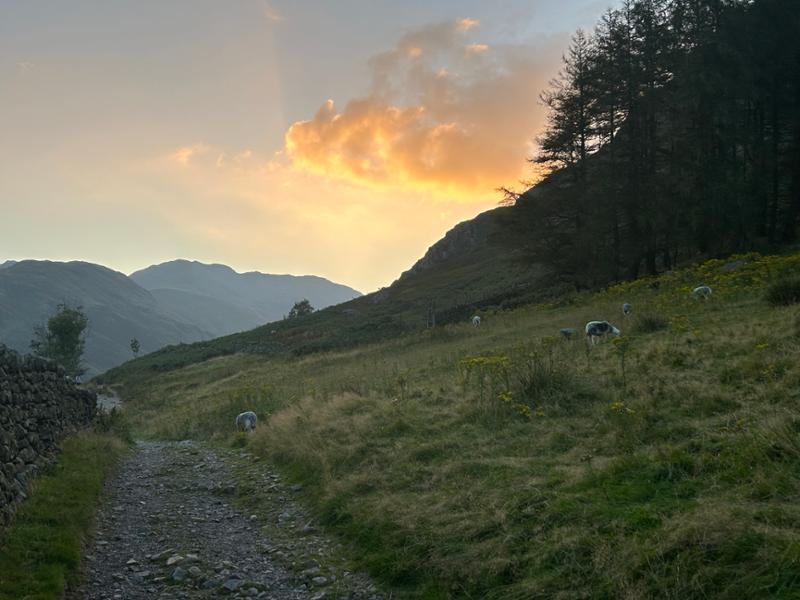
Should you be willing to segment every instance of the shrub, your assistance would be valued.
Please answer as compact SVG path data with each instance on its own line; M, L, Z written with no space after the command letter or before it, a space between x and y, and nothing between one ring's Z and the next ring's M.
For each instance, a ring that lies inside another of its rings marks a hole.
M800 302L800 278L794 277L779 280L769 286L767 290L766 297L767 302L773 306L784 306L794 304Z

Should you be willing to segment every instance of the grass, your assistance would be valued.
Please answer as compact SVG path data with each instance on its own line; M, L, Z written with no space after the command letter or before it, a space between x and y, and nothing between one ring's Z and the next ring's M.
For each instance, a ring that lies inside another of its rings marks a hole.
M83 541L90 527L96 503L105 478L125 451L127 445L117 437L108 433L83 432L66 439L55 466L35 481L28 499L21 505L8 529L0 537L0 598L11 600L46 600L62 598L67 587L76 583L81 559Z
M356 546L358 564L409 598L800 598L800 429L799 305L772 307L763 298L767 285L800 272L800 255L765 257L746 255L735 270L721 260L561 301L484 314L481 329L458 323L351 349L292 358L241 354L215 358L166 373L130 372L114 381L129 402L130 417L139 434L157 437L229 440L237 411L255 409L263 425L249 440L250 450L269 458L303 488L320 521ZM555 339L561 326L579 327L591 319L607 319L623 329L623 337L589 350L583 342ZM628 301L657 324L638 327L622 320L621 304ZM715 288L711 301L696 301L689 292L698 281Z

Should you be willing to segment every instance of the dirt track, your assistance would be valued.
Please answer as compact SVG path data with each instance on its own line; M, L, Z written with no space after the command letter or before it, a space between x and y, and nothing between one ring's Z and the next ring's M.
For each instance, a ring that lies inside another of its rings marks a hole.
M370 599L384 598L367 578L346 571L339 555L341 547L318 532L294 497L294 491L282 484L279 477L246 453L211 448L189 442L169 443L142 442L108 483L97 519L97 531L85 558L85 582L71 597L88 599L147 599L231 597L269 598L279 600L337 598ZM236 497L243 493L258 494L257 514L246 514L237 507ZM236 479L247 482L250 491L243 492Z

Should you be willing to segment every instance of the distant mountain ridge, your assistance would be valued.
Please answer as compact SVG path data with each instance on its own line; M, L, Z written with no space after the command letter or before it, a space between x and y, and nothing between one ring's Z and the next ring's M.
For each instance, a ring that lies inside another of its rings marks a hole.
M204 323L196 321L192 308L208 314L214 307L227 307L240 327L234 328L227 326L215 329L214 334L221 335L251 328L263 323L278 320L287 314L294 302L306 298L317 308L338 304L362 295L358 291L317 276L274 275L257 272L238 273L228 266L219 264L207 264L196 261L174 260L142 269L129 275L132 280L155 295L167 310L189 322Z
M130 277L100 265L80 261L64 262L25 260L0 262L0 341L19 352L28 352L34 326L44 323L60 302L83 306L89 320L86 342L85 360L90 376L102 372L131 358L130 339L136 337L140 342L143 353L151 352L170 344L195 342L253 328L288 312L294 301L306 297L319 308L361 295L356 290L316 277L271 276L259 273L239 274L224 265L208 265L187 261L174 261L142 270Z

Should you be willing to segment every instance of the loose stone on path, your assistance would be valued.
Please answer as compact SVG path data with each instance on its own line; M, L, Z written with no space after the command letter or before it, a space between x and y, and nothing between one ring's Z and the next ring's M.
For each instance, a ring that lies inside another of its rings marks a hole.
M329 555L336 544L318 535L306 516L295 534L282 532L279 544L264 532L258 514L240 512L233 502L232 461L240 465L247 455L237 456L190 442L170 443L139 442L134 453L107 484L97 519L96 539L85 552L84 584L68 596L73 600L159 599L166 600L225 597L230 598L268 598L274 600L315 600L330 599L377 600L384 597L368 579L338 568L336 564L324 564L323 555ZM248 474L262 478L269 504L265 513L279 515L274 526L281 527L304 511L290 497L291 493L263 463L247 466Z

